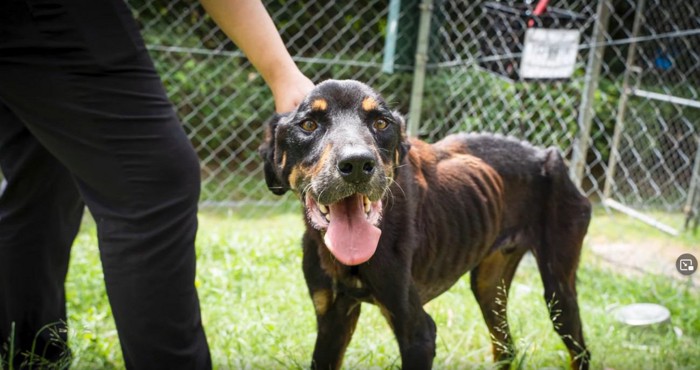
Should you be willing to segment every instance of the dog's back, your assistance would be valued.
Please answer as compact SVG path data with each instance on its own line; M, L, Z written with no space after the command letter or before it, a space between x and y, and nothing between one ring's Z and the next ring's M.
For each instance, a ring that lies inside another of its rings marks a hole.
M503 192L504 202L509 205L503 211L500 236L491 249L512 248L521 245L535 246L542 243L542 233L556 224L579 240L583 240L591 215L590 202L580 192L569 177L567 167L558 149L537 147L527 142L498 134L482 133L462 133L449 136L433 145L437 151L445 150L474 156L482 160L496 171L503 181Z
M583 196L569 177L569 171L558 149L553 147L545 148L536 147L527 142L495 134L456 134L445 140L461 142L466 153L476 156L494 168L503 180L506 203L512 205L505 210L504 228L511 228L528 221L547 226L557 222L565 222L580 230L566 229L571 232L585 232L591 217L591 202ZM533 214L532 209L542 209L542 214ZM512 207L515 203L521 207Z
M569 239L580 248L580 242L585 234L590 217L590 203L578 190L568 177L568 170L557 148L540 148L514 138L495 134L461 133L452 135L432 145L413 140L410 159L420 155L420 163L415 160L411 165L420 178L431 172L430 167L439 168L440 164L457 158L461 161L460 171L473 173L450 174L459 181L447 181L444 173L432 180L441 182L440 201L427 203L419 224L430 218L431 234L449 234L441 229L443 223L458 219L465 224L458 226L451 226L449 235L464 235L469 245L452 246L449 239L430 245L422 243L425 250L419 251L415 260L420 262L412 268L417 282L428 279L432 289L422 292L425 300L430 299L447 287L435 285L437 276L444 278L446 283L472 268L472 261L479 261L484 254L499 251L510 252L514 250L539 250L563 238ZM565 258L575 265L578 260L578 250L567 249ZM471 255L464 258L453 251L464 248L468 249ZM458 207L463 207L467 215L454 217ZM490 192L482 202L474 202L467 198L484 198L484 192ZM495 171L499 181L495 184L489 171ZM442 240L438 235L426 237L428 241ZM437 261L435 255L442 256L445 261ZM436 207L440 202L445 207Z

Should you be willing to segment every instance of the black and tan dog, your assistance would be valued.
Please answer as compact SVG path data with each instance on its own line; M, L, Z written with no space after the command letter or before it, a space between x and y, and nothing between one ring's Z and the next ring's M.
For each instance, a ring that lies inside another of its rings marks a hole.
M456 134L432 145L405 137L403 118L388 109L381 97L366 85L355 81L327 81L318 85L295 111L275 118L269 125L266 139L261 148L267 185L276 195L291 190L302 200L307 228L303 238L303 271L317 315L318 334L311 367L319 369L338 369L360 314L360 302L377 304L395 332L404 368L430 369L435 353L436 326L422 306L451 287L464 273L471 272L471 285L493 339L494 358L506 365L514 351L505 315L499 314L506 307L502 290L507 290L522 256L530 250L537 260L555 329L568 347L573 368L588 368L589 354L585 347L575 287L576 271L582 244L590 218L590 205L569 179L566 166L556 149L540 149L510 138L486 134Z

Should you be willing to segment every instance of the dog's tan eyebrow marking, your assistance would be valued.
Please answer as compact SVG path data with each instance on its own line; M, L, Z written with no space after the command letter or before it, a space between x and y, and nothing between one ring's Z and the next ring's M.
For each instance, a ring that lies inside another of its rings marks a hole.
M378 108L378 101L371 97L366 97L362 102L362 109L365 111L370 111Z
M316 98L318 99L313 100L311 104L311 109L315 111L324 111L327 109L328 105L327 101L325 99L321 98Z

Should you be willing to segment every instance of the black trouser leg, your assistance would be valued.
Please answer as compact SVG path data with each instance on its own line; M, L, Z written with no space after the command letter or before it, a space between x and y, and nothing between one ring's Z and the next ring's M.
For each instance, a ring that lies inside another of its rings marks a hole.
M195 270L194 240L197 228L197 206L200 184L198 159L168 100L129 12L121 0L49 0L29 3L26 9L13 9L15 26L4 33L16 38L0 38L0 100L21 122L36 140L71 173L77 183L80 194L96 220L106 286L127 367L139 369L195 369L212 367L201 319L198 297L194 286ZM41 268L27 260L24 269Z
M54 361L67 354L65 325L66 313L64 283L68 267L70 247L80 224L83 208L83 204L70 173L45 150L10 111L0 103L0 167L5 178L4 188L0 196L0 353L7 360L12 356L15 368L19 368L21 363L33 360L24 355L34 349L35 355ZM9 337L14 337L14 353L9 353Z

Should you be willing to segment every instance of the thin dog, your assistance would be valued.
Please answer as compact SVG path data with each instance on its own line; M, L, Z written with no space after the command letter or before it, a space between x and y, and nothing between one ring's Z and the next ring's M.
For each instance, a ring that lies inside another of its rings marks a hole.
M403 369L430 369L435 355L436 325L422 306L451 287L462 276L470 271L471 286L491 335L494 360L507 367L515 352L504 311L511 281L522 256L530 250L537 262L554 327L570 352L572 369L588 369L591 355L585 346L575 284L581 247L591 216L590 203L569 179L567 169L558 150L537 148L519 140L491 134L454 134L432 145L406 136L404 120L374 91L358 81L327 81L318 85L295 111L275 117L268 125L265 141L260 148L267 186L278 196L292 190L302 201L307 229L303 237L303 272L316 311L318 332L311 367L317 369L339 369L359 317L361 302L377 304L397 338Z

